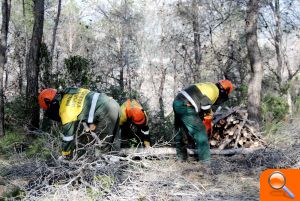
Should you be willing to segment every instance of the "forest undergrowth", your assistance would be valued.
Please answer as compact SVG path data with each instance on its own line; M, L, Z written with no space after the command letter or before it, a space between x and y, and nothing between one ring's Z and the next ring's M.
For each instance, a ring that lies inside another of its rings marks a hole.
M266 148L248 155L240 155L227 156L213 155L211 165L205 165L195 161L193 157L189 157L189 162L177 162L174 156L155 157L104 155L97 157L93 154L88 154L76 161L63 161L53 158L46 160L41 160L37 157L29 157L22 152L7 156L0 156L0 195L9 200L259 200L259 177L262 171L269 168L300 168L300 117L295 117L286 122L281 123L277 128L265 134Z

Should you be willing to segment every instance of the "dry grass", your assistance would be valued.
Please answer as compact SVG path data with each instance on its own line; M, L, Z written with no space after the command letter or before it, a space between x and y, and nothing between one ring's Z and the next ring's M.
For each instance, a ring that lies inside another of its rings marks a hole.
M25 193L23 200L144 200L183 200L187 201L192 200L259 200L259 176L264 169L271 168L278 168L299 167L300 145L300 138L299 134L300 128L300 118L296 118L285 124L275 133L266 137L269 146L264 150L247 155L221 156L213 156L211 165L208 165L199 163L190 158L189 162L179 162L172 158L135 158L131 156L125 157L121 157L109 155L103 155L97 158L93 155L89 155L77 161L65 162L54 160L50 163L42 163L38 161L26 160L18 158L18 162L12 163L12 159L6 178L11 180L24 179L31 180L30 185L19 184Z

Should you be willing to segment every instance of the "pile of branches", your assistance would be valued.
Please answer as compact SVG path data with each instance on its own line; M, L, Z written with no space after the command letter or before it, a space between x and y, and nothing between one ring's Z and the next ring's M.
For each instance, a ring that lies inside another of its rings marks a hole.
M75 139L79 139L82 135L86 135L91 141L82 143L78 140L76 140L76 147L73 159L67 160L61 157L59 158L53 155L52 159L48 161L40 163L39 167L33 173L34 176L27 186L21 189L25 192L24 200L39 200L43 199L50 200L86 200L96 198L102 198L116 192L118 187L117 184L124 179L122 179L123 172L131 165L138 165L139 162L133 161L128 157L122 157L114 155L110 153L99 153L99 149L102 145L104 140L98 138L96 133L83 131L77 131Z
M50 163L44 163L35 171L36 177L26 186L24 190L26 193L25 200L39 200L42 198L52 200L75 200L80 197L85 200L94 196L99 197L105 196L111 193L115 184L119 177L120 172L118 171L128 164L120 162L120 160L113 161L108 157L104 156L95 158L91 155L88 157L80 158L76 160L69 161L63 160L55 160ZM77 193L73 194L70 194L72 191Z
M265 143L262 139L261 135L258 130L251 121L247 119L248 116L247 111L238 107L237 107L226 110L228 111L220 113L215 113L213 123L214 124L212 133L210 136L210 144L211 148L222 150L227 149L246 148L250 148L261 147L265 145Z

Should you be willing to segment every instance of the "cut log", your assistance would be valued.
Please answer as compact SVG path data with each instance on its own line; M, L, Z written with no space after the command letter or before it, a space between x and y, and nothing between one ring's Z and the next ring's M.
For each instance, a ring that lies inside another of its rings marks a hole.
M212 134L209 139L217 142L210 143L211 148L218 148L219 150L223 150L232 148L245 147L250 147L257 146L257 144L262 145L266 145L262 139L257 130L253 125L247 118L248 114L246 109L242 109L238 107L234 107L236 108L230 109L223 114L219 112L216 117L214 115L214 124Z
M229 145L233 140L234 139L235 139L236 132L238 128L238 124L237 126L233 127L231 132L234 132L232 133L233 139L232 137L228 137L232 134L231 133L227 136L226 137L225 139L221 144L218 149L221 150L225 149L227 145Z
M236 141L234 147L235 148L237 148L237 146L239 142L241 134L241 131L244 126L246 122L246 120L248 115L246 114L245 114L243 122L242 121L241 125L239 125L239 128L237 132L237 136ZM240 144L241 145L244 143Z
M156 156L158 157L172 155L176 155L176 148L165 147L163 148L153 148L145 149L141 148L137 149L122 149L118 152L113 153L115 154L123 156L139 156L143 157L152 156ZM244 154L250 154L257 151L264 149L264 147L257 147L253 148L247 148L229 149L223 150L215 149L211 149L210 151L212 155L225 155ZM196 151L197 150L192 149L188 149L188 154L191 155L195 155Z
M217 145L217 141L215 140L211 140L210 143L210 145L215 146Z
M221 150L225 149L226 146L230 144L233 139L229 138L226 138L219 147L218 149Z

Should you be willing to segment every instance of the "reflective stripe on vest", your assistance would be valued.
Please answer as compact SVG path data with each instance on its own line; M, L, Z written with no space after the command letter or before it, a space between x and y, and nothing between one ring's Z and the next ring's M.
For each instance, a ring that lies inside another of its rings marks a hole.
M94 93L92 100L91 106L89 111L88 122L89 123L93 123L94 119L95 110L97 101L100 94L98 93Z
M149 135L149 130L145 131L141 130L141 132L145 135Z
M73 140L74 138L74 136L63 136L63 141L64 141L68 142Z
M179 92L192 104L196 111L197 113L199 111L197 106L195 102L187 92L183 90L184 91Z
M211 107L211 105L204 105L206 106L201 106L201 109L204 110L209 110Z

